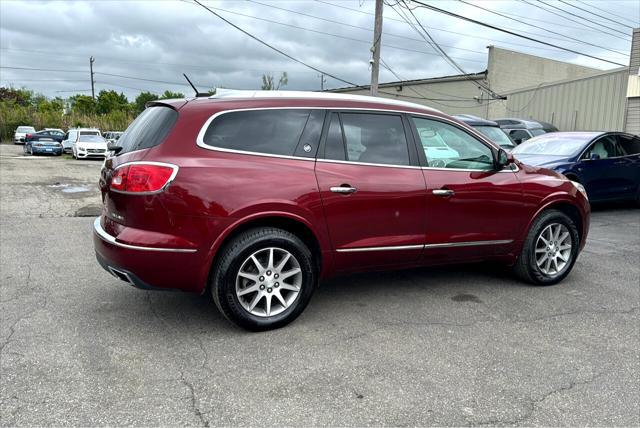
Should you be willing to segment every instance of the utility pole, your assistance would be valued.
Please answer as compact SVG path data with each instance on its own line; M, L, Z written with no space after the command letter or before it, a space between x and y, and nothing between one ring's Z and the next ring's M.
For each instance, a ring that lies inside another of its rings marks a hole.
M326 82L324 75L325 77L324 73L322 73L320 74L321 82L321 91L324 91L324 86L325 80Z
M376 0L375 9L375 16L374 29L373 44L371 48L372 55L371 66L371 73L370 96L377 96L378 92L379 63L380 59L380 52L382 31L383 15L383 0Z
M95 60L93 56L91 56L90 59L90 70L91 84L92 98L95 99L94 80L93 64Z

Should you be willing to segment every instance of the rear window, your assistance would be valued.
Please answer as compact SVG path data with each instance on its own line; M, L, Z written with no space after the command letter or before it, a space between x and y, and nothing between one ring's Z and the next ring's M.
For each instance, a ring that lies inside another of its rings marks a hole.
M152 106L144 110L130 125L118 140L118 145L124 148L119 153L125 153L138 150L151 148L162 143L175 124L178 118L178 112L169 107L161 106Z
M106 141L104 138L98 135L94 134L87 134L81 133L81 134L78 141L83 142L91 142L102 143Z
M261 110L241 111L226 113L213 120L206 131L203 140L204 144L218 148L290 156L294 154L310 116L310 110L304 109L275 109L271 110ZM313 142L309 143L305 141L305 145L309 151L315 150Z

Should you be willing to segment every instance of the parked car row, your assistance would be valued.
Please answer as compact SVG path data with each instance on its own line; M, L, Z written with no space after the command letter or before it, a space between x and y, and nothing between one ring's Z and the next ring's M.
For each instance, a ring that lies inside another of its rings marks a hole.
M108 154L108 144L117 142L122 132L114 131L106 131L104 137L99 129L95 128L76 128L70 129L65 133L63 130L55 128L46 128L40 131L36 132L34 128L29 126L19 126L14 133L14 144L24 143L23 153L33 155L44 154L61 155L64 153L71 153L75 159L98 158L106 158Z

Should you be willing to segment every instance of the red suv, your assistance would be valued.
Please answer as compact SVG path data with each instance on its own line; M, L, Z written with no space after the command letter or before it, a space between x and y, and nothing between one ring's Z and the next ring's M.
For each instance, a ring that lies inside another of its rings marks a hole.
M130 126L113 149L116 154L106 159L100 181L104 211L94 224L94 242L98 262L113 275L141 289L176 289L199 293L210 292L218 307L228 319L247 329L262 330L283 326L302 313L320 279L340 273L491 260L513 265L518 276L536 285L554 285L569 274L588 235L590 208L583 187L550 170L523 165L473 129L441 112L416 104L377 98L317 93L253 92L220 97L153 102Z

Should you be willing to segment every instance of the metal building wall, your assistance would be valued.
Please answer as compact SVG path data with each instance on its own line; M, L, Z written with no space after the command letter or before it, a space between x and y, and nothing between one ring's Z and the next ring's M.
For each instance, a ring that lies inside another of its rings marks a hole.
M624 127L627 84L629 69L625 67L593 76L511 92L506 94L508 98L504 103L507 109L507 115L513 117L527 118L549 122L557 126L560 130L569 131L577 130L584 131L622 131Z

